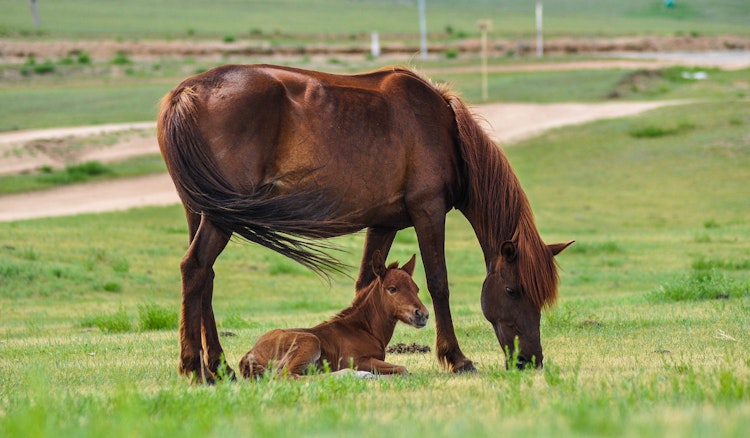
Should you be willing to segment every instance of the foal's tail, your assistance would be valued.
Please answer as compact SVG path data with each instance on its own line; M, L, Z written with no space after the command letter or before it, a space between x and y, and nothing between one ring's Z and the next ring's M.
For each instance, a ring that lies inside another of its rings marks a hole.
M250 241L265 246L302 264L325 277L329 271L339 271L345 266L325 251L333 248L324 243L308 240L332 237L351 230L352 226L337 218L337 203L329 199L322 190L297 190L284 195L275 194L273 183L261 185L252 193L240 193L224 178L199 131L197 118L199 101L199 96L191 87L181 85L163 98L157 124L157 134L161 152L184 206L191 211L205 215L215 226L229 233L235 233Z

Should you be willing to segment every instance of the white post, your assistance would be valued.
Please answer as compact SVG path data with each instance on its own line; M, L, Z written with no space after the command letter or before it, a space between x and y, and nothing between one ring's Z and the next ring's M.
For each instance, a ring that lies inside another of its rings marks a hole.
M41 26L41 21L39 11L36 0L30 0L30 7L32 18L33 24L36 28Z
M488 53L488 32L492 29L492 24L491 20L480 20L477 24L481 33L481 61L482 83L482 98L484 101L488 100L488 68L487 63Z
M380 56L381 51L379 41L379 36L378 32L372 32L371 37L371 54L373 58L376 58Z
M540 59L543 55L543 26L542 22L543 12L543 6L541 1L537 1L536 6L536 19L537 41L537 55Z
M422 59L427 59L427 30L426 21L425 0L419 0L418 4L419 12L420 29L421 39L421 55Z

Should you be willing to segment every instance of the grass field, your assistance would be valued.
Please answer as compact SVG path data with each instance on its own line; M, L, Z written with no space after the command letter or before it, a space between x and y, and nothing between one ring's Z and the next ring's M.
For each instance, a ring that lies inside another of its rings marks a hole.
M484 275L479 249L468 223L456 212L448 216L448 257L454 318L462 348L480 366L477 374L457 376L441 372L432 354L388 355L390 361L408 366L413 375L403 378L371 380L316 378L301 383L278 380L194 388L176 374L177 353L176 314L179 303L179 260L186 248L186 227L179 207L135 209L129 212L0 223L0 436L170 436L178 434L285 436L339 436L354 432L366 436L456 435L495 436L498 432L538 436L745 436L750 430L750 367L748 319L750 312L750 207L746 187L750 158L747 136L750 106L746 100L729 99L661 109L639 117L558 130L506 150L534 206L541 232L547 241L578 240L558 260L561 266L561 298L557 307L543 315L542 327L546 368L535 372L506 371L491 326L482 318L478 295ZM218 261L214 304L229 363L236 364L258 335L269 328L315 324L351 302L353 280L339 276L329 285L290 262L256 247L234 242ZM400 325L392 342L432 344L435 336L433 324L420 331ZM400 232L390 259L404 261L418 248L412 231ZM362 243L362 235L338 239L344 261L355 265ZM420 265L415 276L425 302L430 303Z
M411 376L370 380L318 377L303 381L269 380L195 387L177 375L180 260L187 246L187 230L180 206L135 209L124 212L0 223L0 437L322 436L498 436L744 437L750 435L750 164L748 71L707 70L707 81L682 79L683 68L648 72L617 70L491 74L490 101L550 102L619 99L694 99L688 104L664 108L640 116L556 130L505 150L531 200L543 238L549 242L576 240L560 257L560 303L541 318L546 367L534 372L507 371L496 338L481 313L479 297L484 274L482 255L469 224L456 212L449 213L447 249L453 319L462 349L480 368L477 374L455 375L442 372L433 354L389 354L387 360L409 367ZM43 27L32 29L28 2L0 0L0 38L43 39L251 38L291 44L301 40L345 41L373 31L416 38L416 1L289 0L274 2L225 0L214 3L196 0L40 2ZM255 62L247 59L157 61L42 59L20 65L0 65L0 131L97 123L153 120L158 99L183 77L222 62ZM271 328L317 324L351 303L354 279L336 275L330 285L292 262L256 246L233 241L218 260L214 306L228 361L233 367L260 334ZM666 11L660 1L545 1L545 26L549 36L749 34L750 4L745 0L677 1L678 9ZM478 18L492 18L497 38L533 35L533 1L473 1L431 0L427 2L431 38L458 38L475 33ZM158 157L104 166L94 163L47 174L2 177L0 191L36 190L79 178L106 178L163 170ZM477 62L462 58L418 64L436 80L452 82L470 102L479 103L479 74L445 69ZM378 67L376 60L289 60L298 66L345 72ZM420 331L400 324L392 341L433 345L436 333L432 323ZM413 231L400 231L389 260L405 261L419 249ZM362 234L336 239L344 262L356 265L364 240ZM431 303L420 261L415 276L428 308ZM490 61L496 65L520 62L504 57Z
M375 31L385 34L417 35L419 31L417 1L387 0L360 1L334 0L316 0L252 1L226 0L216 3L200 0L162 0L158 2L139 0L122 3L81 0L61 2L39 2L42 28L33 28L27 2L1 0L0 35L85 38L100 37L133 38L223 38L228 35L276 40L293 39L302 35L346 39ZM616 1L559 0L544 2L545 29L548 36L601 36L647 34L667 35L682 34L749 34L746 18L750 15L750 5L744 0L718 0L709 2L678 1L674 9L666 9L661 1L646 0ZM478 19L492 19L494 23L493 33L500 37L529 36L535 33L534 0L512 1L471 0L462 2L459 8L453 0L431 0L426 2L428 32L447 38L478 34L476 23Z

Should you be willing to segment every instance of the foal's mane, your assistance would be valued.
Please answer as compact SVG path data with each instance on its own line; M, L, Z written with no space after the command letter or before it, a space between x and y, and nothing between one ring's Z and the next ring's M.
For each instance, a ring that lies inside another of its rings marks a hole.
M516 244L519 275L525 294L539 309L553 304L557 297L558 276L553 255L539 234L529 201L503 150L494 143L483 129L461 98L446 85L436 85L423 78L441 95L453 110L463 164L463 197L455 205L471 220L480 243L486 254L499 255L503 241L511 241Z
M359 311L367 300L376 292L375 289L382 286L381 278L377 277L372 282L356 291L355 297L350 306L342 310L329 321L339 320L349 316ZM398 262L393 262L386 267L386 271L398 268Z

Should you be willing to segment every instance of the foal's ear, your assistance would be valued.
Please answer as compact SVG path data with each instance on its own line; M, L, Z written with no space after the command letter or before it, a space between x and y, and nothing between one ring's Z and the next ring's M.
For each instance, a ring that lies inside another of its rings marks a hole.
M372 266L374 274L378 277L384 277L386 270L383 257L380 251L376 250L372 256Z
M416 254L413 254L413 255L409 261L401 267L401 271L402 270L406 272L411 276L413 275L415 267L416 259Z
M571 240L571 241L564 243L559 243L551 244L547 245L550 250L555 257L557 255L564 250L569 246L575 242L575 240Z

